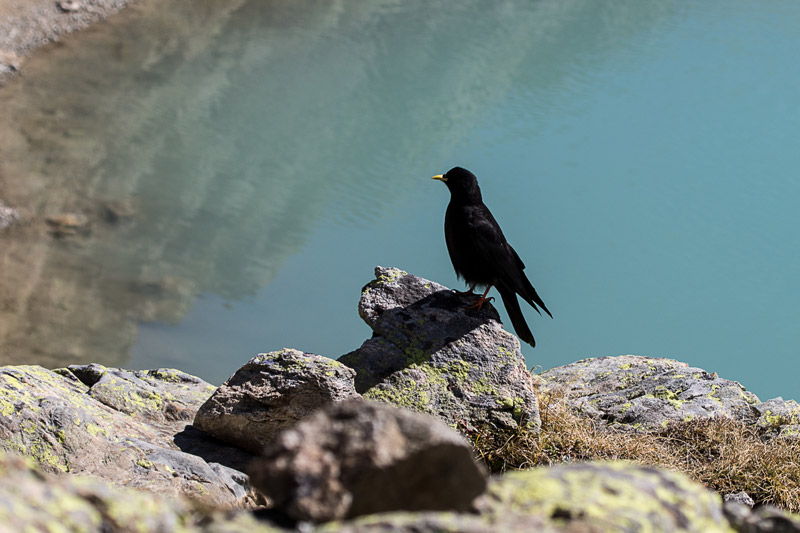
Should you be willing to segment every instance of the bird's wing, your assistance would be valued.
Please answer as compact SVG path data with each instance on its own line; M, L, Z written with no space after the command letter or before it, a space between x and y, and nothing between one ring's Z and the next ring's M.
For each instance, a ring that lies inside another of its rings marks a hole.
M506 240L499 225L485 204L480 206L471 206L466 212L467 220L471 230L468 234L472 238L474 247L480 254L484 262L493 265L497 276L496 284L517 293L538 312L540 306L551 318L552 315L524 273L525 266L514 249Z

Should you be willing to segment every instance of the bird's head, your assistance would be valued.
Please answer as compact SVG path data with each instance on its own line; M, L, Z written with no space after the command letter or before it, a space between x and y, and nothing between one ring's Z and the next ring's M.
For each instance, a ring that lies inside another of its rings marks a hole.
M461 167L454 167L443 175L436 175L431 178L437 180L444 182L450 191L452 198L467 203L480 203L482 199L476 176L468 170Z

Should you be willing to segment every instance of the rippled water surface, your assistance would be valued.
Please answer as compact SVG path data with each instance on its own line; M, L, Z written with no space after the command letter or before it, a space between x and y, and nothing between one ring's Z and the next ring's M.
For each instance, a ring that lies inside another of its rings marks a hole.
M42 52L25 64L24 75L0 90L0 198L23 213L24 222L0 234L0 354L5 362L56 365L93 361L134 368L174 366L219 383L255 353L289 346L334 357L353 349L371 334L356 314L357 299L375 264L398 267L457 288L441 231L448 191L428 178L459 164L477 173L489 204L556 319L526 313L538 340L537 348L522 347L529 364L548 368L588 356L628 354L672 357L740 381L762 397L798 397L800 264L798 152L800 3L793 1L576 0L439 2L147 0L121 16ZM89 223L62 237L44 218L67 214L84 215Z

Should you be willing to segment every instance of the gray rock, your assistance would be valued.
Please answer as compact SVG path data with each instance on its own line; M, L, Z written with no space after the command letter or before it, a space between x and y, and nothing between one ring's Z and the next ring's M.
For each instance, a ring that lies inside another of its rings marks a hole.
M13 455L0 452L0 530L5 531L134 531L149 532L176 531L182 528L189 508L184 501L168 499L149 493L111 487L96 479L77 479L72 477L48 475L32 467L31 463Z
M758 427L764 430L767 436L774 436L786 438L796 438L800 437L800 406L795 400L784 400L780 397L755 404L753 407L757 414L758 418L755 423Z
M199 378L174 369L163 369L136 371L104 367L98 364L70 365L65 369L89 387L89 395L103 404L117 411L157 423L174 430L182 429L194 416L200 403L215 390L213 386ZM55 371L65 374L60 368Z
M492 480L486 495L479 503L481 514L487 520L506 520L515 515L529 516L565 531L641 531L709 533L731 531L723 512L719 495L677 473L620 461L608 462L578 463L513 472Z
M181 532L188 533L277 533L285 530L255 518L253 514L242 510L212 511L180 497L169 497L144 491L118 487L93 477L58 476L43 472L30 461L18 456L0 451L0 532L45 531L126 533L130 532L151 533Z
M338 359L357 371L356 389L364 392L365 398L382 401L435 416L468 432L474 431L488 424L513 429L522 424L535 429L540 423L533 378L527 369L517 337L503 329L496 310L488 303L481 311L465 309L474 299L454 292L441 285L394 268L375 267L375 279L363 288L358 311L375 334L358 349Z
M723 498L724 502L734 502L742 504L752 508L755 504L754 500L750 497L748 493L744 491L739 491L741 492L735 493L725 494Z
M13 209L4 205L2 201L0 201L0 231L8 227L14 223L19 219L19 214ZM1 51L0 54L0 72L2 72L3 56Z
M375 402L350 401L331 405L280 434L250 470L252 483L274 502L275 507L296 520L320 522L394 510L467 510L486 486L486 474L473 458L470 445L458 434L437 419Z
M784 511L769 505L762 506L752 510L746 505L738 502L729 501L724 504L725 515L734 530L740 533L800 533L800 517Z
M331 403L359 397L353 388L354 371L339 363L328 358L291 349L258 355L242 367L220 387L213 394L198 411L194 421L196 427L220 440L227 442L253 453L259 453L277 434L318 409Z
M202 458L179 450L174 437L184 429L200 405L215 388L198 378L176 371L166 369L133 372L93 365L50 371L37 366L0 367L0 441L0 448L31 457L47 471L90 475L123 486L133 487L170 496L184 495L222 507L251 506L259 501L243 475L238 476L209 464Z
M550 386L557 385L564 387L572 404L582 413L620 428L645 431L662 428L672 421L686 421L696 418L724 416L751 423L757 418L754 406L760 402L755 395L747 391L737 382L720 378L716 375L675 360L626 355L622 356L584 359L571 364L549 370L541 375Z
M547 517L543 516L520 515L514 514L489 518L475 514L448 512L432 512L403 512L383 513L356 518L352 520L331 522L317 528L314 533L426 533L430 532L453 533L487 533L491 532L512 533L608 533L600 528L591 529L586 527L576 528L548 523Z

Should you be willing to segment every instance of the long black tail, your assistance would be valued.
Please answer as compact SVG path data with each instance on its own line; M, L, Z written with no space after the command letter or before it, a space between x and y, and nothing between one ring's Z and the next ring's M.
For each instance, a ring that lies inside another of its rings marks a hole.
M523 290L519 292L520 296L526 301L539 313L537 306L541 307L552 319L552 315L530 282L522 272L522 282Z
M526 322L518 301L516 293L512 290L505 287L498 286L497 289L500 294L507 312L509 316L514 329L518 337L523 341L535 348L535 339L529 327Z

